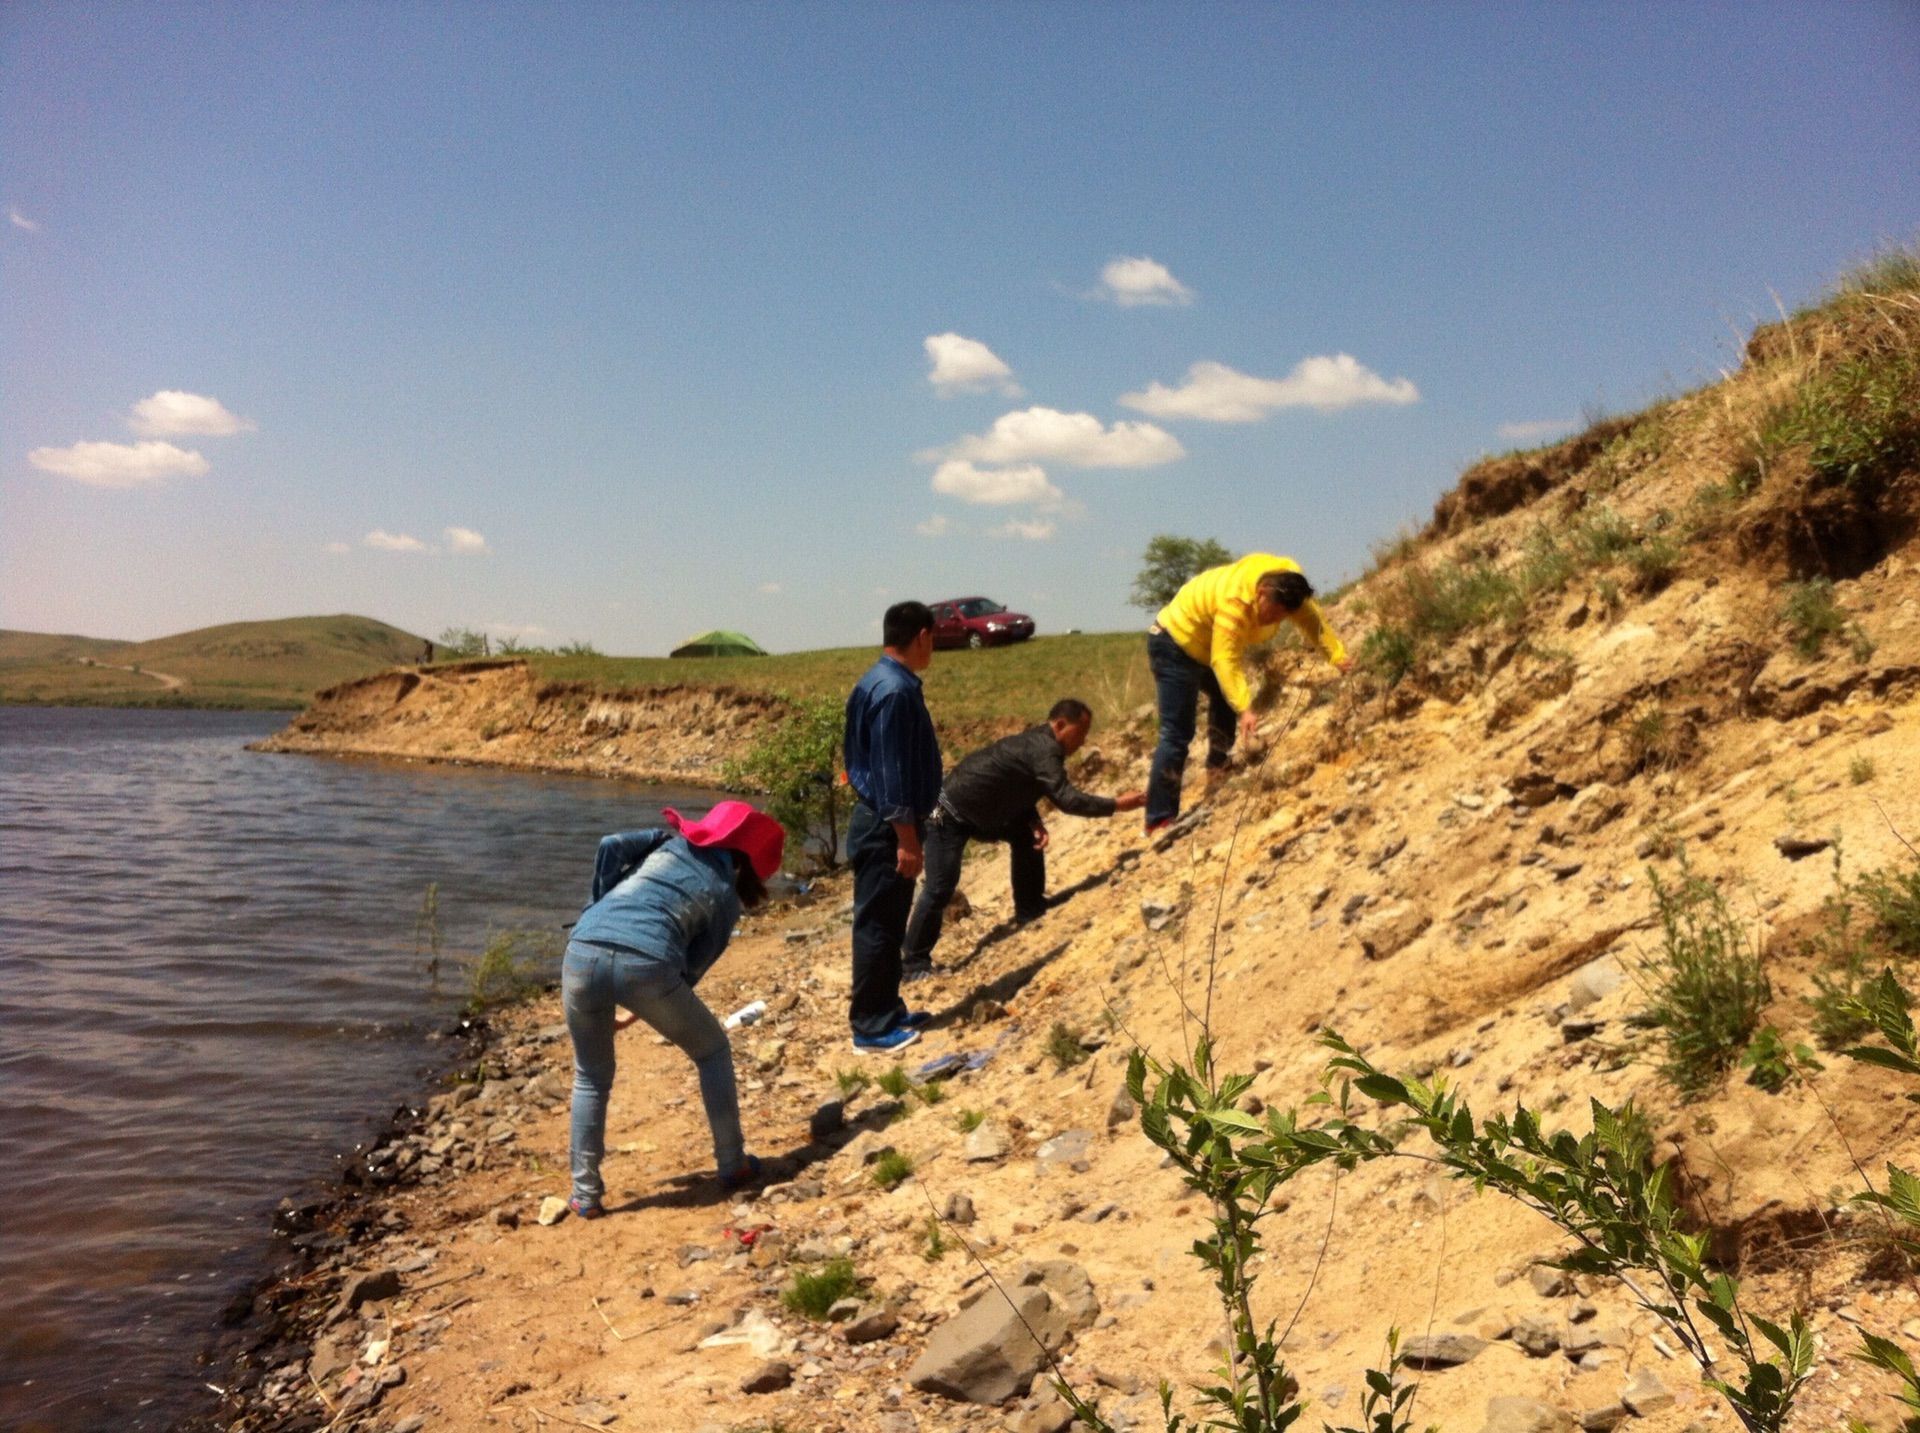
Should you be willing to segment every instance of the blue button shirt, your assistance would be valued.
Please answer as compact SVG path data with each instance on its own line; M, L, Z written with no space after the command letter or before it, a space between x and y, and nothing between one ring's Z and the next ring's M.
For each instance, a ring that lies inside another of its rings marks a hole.
M671 967L692 987L725 950L742 911L735 886L734 853L722 848L697 847L672 830L654 829L605 836L598 849L590 903L572 930L572 939L627 949Z
M931 813L941 788L942 768L939 747L918 676L892 656L883 654L858 682L847 700L843 749L850 783L881 819L891 823L912 822L918 826Z

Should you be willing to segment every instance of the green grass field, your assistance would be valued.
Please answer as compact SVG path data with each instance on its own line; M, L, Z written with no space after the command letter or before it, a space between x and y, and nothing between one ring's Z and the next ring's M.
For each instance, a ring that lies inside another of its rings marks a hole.
M942 730L960 735L1015 728L1042 720L1051 704L1060 697L1077 696L1095 709L1096 725L1124 721L1133 709L1152 700L1153 690L1141 632L1038 637L1009 647L937 652L925 677L927 702ZM540 674L552 680L577 681L611 689L696 685L774 692L796 698L827 694L841 699L878 654L875 646L746 658L640 658L535 656L530 659Z
M386 624L352 614L227 624L138 643L62 635L0 631L0 703L87 705L299 709L319 689L419 657L424 640Z

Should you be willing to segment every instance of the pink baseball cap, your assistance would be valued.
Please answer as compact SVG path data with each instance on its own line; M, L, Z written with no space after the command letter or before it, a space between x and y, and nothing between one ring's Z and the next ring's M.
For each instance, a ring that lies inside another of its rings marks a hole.
M766 881L778 872L784 849L785 831L777 821L745 801L728 800L718 803L698 822L689 822L673 808L663 809L662 816L669 825L696 846L724 848L738 852L746 857L760 880Z

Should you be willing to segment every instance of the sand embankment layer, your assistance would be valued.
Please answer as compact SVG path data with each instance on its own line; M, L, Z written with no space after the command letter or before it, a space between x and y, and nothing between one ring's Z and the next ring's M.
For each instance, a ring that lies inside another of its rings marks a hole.
M770 694L709 687L665 687L610 690L583 683L545 681L524 661L498 661L444 667L398 668L324 690L285 730L257 744L256 750L445 761L618 777L665 784L715 785L723 763L742 754L784 702Z

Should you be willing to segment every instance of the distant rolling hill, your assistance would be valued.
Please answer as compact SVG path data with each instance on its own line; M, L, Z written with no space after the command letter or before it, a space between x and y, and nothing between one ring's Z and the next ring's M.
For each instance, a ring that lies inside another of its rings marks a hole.
M342 615L225 624L143 642L0 630L0 703L255 708L299 708L318 689L419 658L425 645L422 638L364 616Z

